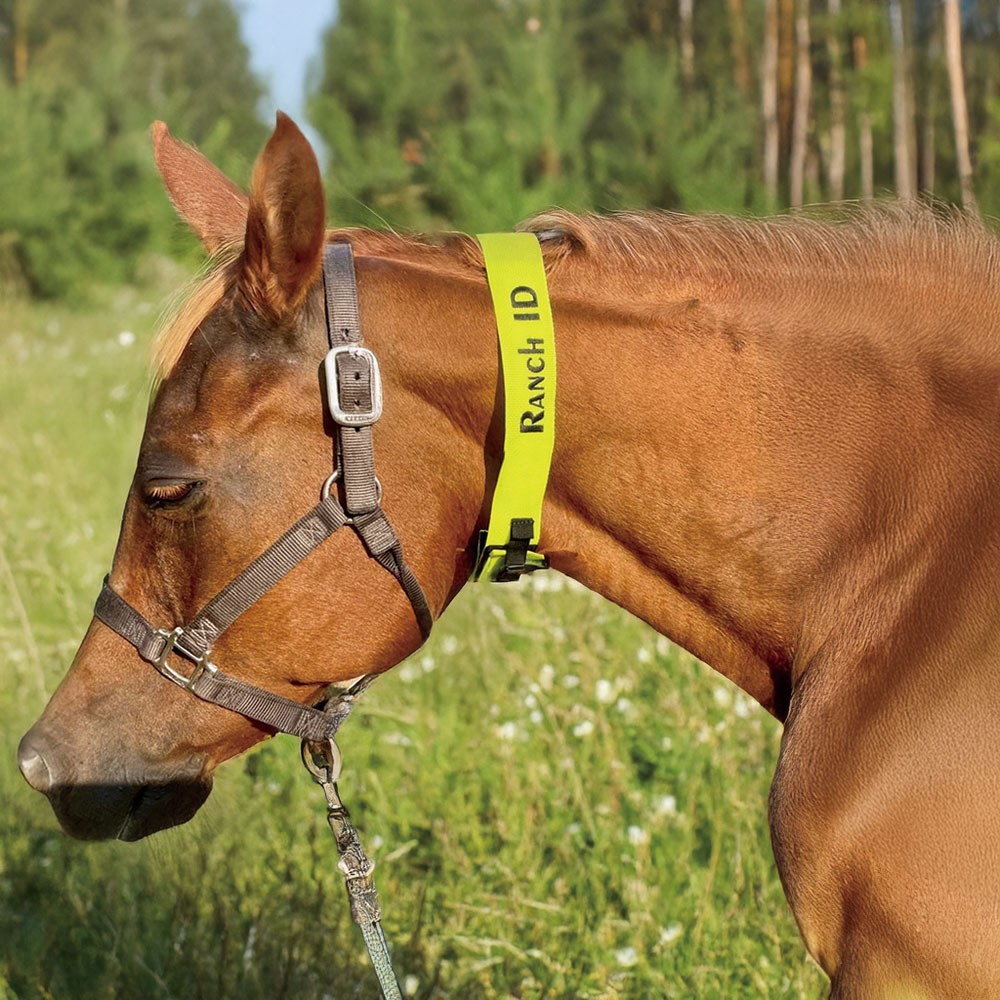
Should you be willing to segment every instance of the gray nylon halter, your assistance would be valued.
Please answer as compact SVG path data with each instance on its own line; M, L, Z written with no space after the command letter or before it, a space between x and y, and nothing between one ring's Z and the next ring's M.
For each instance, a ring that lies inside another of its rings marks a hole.
M219 636L309 554L342 526L349 525L360 537L370 556L396 577L409 600L424 639L431 633L432 616L420 584L404 559L401 543L381 507L381 486L375 474L372 429L381 412L381 382L377 360L362 345L352 250L348 243L332 243L325 248L323 271L326 300L326 325L331 348L324 363L328 407L338 430L338 465L322 486L321 500L216 595L185 625L167 629L154 627L105 581L95 607L95 616L134 646L164 677L203 700L228 709L275 730L313 741L331 740L358 697L376 677L368 674L323 710L300 704L222 672L208 657ZM191 662L191 670L180 670L170 662L171 655ZM345 501L340 504L333 487L340 483Z

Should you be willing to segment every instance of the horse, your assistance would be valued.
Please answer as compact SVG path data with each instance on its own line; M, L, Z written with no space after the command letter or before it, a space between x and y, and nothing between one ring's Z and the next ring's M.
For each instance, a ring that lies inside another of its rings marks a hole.
M807 949L829 976L833 1000L983 1000L1000 996L1000 771L994 762L1000 741L1000 583L1000 448L1000 243L979 221L922 208L895 208L757 221L642 213L602 217L547 211L522 227L537 237L548 276L560 366L556 437L539 547L554 568L625 608L736 683L785 725L768 810L776 867ZM327 230L320 170L307 140L282 114L253 171L249 196L159 122L153 129L155 158L170 198L215 262L157 343L158 378L108 584L148 622L186 622L313 503L330 467L332 429L323 412L317 371L326 352L322 260L333 242L353 249L362 325L384 373L384 415L373 430L383 502L434 619L467 581L490 507L503 445L503 401L493 312L479 244L460 233L432 239L358 229ZM73 837L135 839L190 819L209 793L214 768L274 733L268 725L193 697L142 662L133 646L95 616L66 677L19 748L20 769ZM333 683L387 670L418 648L424 635L407 595L348 532L337 532L285 575L217 640L212 658L234 677L307 707Z

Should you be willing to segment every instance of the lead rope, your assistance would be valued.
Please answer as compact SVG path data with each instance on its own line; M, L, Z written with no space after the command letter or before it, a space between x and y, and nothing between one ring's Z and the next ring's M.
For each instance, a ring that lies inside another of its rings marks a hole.
M350 820L349 813L340 796L337 782L342 768L342 756L333 738L320 742L302 740L302 759L306 769L323 790L327 804L327 820L333 835L340 858L338 866L344 877L352 918L359 927L385 1000L402 1000L402 993L392 965L387 942L381 927L381 910L373 878L374 864L366 855L357 832Z
M381 485L375 474L372 429L381 411L381 383L375 355L363 348L352 251L348 243L332 243L324 249L324 279L330 351L324 364L330 408L338 433L337 466L325 489L339 481L343 489L344 508L372 555L396 577L411 600L425 636L430 629L430 615L421 589L402 557L400 546L381 509ZM340 858L338 866L344 877L352 919L358 925L385 1000L403 1000L382 927L379 901L373 878L374 865L365 852L337 788L343 760L334 738L320 741L302 740L302 760L313 779L322 787L327 803L327 818ZM371 681L365 677L342 697L352 700ZM339 700L335 699L325 711L339 713ZM358 409L367 416L361 422L355 415Z

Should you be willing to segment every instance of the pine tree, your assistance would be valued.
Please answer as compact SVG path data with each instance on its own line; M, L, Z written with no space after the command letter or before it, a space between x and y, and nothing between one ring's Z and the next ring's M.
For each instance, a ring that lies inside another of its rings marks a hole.
M78 294L93 282L131 279L145 250L171 248L164 235L179 232L152 165L147 129L154 118L166 118L177 134L199 143L224 167L245 178L248 165L268 133L255 112L263 89L251 73L236 14L229 0L161 0L155 5L123 0L45 0L0 0L0 26L11 26L0 79L0 189L0 282L41 295Z

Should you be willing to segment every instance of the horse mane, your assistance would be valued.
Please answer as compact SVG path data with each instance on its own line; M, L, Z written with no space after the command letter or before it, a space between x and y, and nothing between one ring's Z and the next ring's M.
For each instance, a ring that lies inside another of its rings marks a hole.
M978 217L939 204L879 202L867 205L820 206L810 211L761 219L651 211L577 215L560 210L547 211L529 220L522 228L537 234L544 245L555 244L554 260L576 254L693 277L723 273L735 281L751 277L756 281L770 273L777 280L795 279L805 271L847 276L879 275L905 277L924 267L961 266L963 278L971 271L1000 284L1000 240Z
M238 279L242 262L243 243L238 241L220 247L209 260L206 266L167 308L152 344L152 368L154 385L168 377L174 369L187 345L201 324L231 289ZM417 255L435 258L435 262L451 262L453 267L465 269L470 261L474 263L478 245L474 239L459 233L447 233L434 237L400 234L394 231L381 231L360 228L327 231L326 242L347 237L358 255L385 256ZM482 257L479 251L477 267L482 268Z
M170 375L195 332L208 315L219 303L236 280L238 264L242 253L242 243L231 243L220 247L193 281L179 292L168 306L152 344L152 365L154 385Z
M1000 299L1000 240L983 222L970 214L933 204L890 202L821 208L813 212L759 219L711 215L694 216L662 211L623 212L609 215L581 214L555 209L536 215L517 228L537 235L542 245L547 270L554 271L572 261L586 259L601 266L662 271L666 275L715 281L723 274L729 283L752 278L754 286L799 280L803 274L911 280L932 269L938 275L952 273L965 284L976 282L992 300ZM238 279L242 243L224 245L164 322L153 343L154 378L167 378L200 324ZM440 269L466 273L484 268L478 241L462 233L447 233L432 237L366 229L328 231L327 240L347 236L359 255L419 258Z

